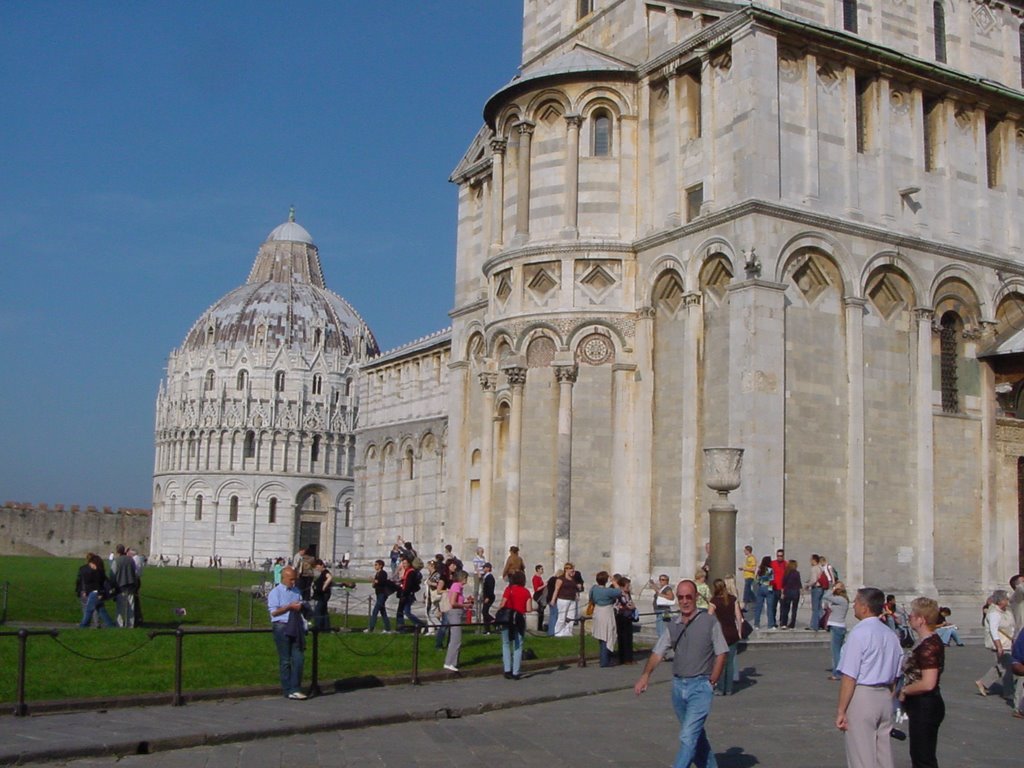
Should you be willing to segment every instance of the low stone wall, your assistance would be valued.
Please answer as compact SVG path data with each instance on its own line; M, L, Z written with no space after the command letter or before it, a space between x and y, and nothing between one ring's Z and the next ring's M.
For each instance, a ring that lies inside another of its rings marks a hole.
M0 509L0 555L47 555L79 557L90 551L95 552L105 558L119 543L135 549L148 556L151 520L151 511L147 509L112 508L48 506L6 502Z

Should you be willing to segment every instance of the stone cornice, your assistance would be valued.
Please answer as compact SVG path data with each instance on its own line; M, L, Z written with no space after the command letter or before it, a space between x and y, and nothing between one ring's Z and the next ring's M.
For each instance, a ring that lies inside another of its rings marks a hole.
M360 438L365 438L372 432L391 429L395 427L399 427L405 431L412 431L413 426L442 422L447 422L448 418L444 413L438 415L407 419L402 419L395 421L361 427L356 430L354 434ZM440 432L436 436L442 445Z
M472 313L486 310L488 306L488 299L485 297L474 302L453 308L448 313L449 317L453 319Z
M638 70L641 77L653 76L657 79L668 76L680 67L692 63L692 59L699 58L700 53L717 46L729 39L735 31L750 23L747 9L741 9L721 19L680 44L640 66Z
M861 223L804 210L791 208L783 204L759 200L749 200L700 217L685 225L648 236L634 242L632 248L638 252L663 246L686 236L714 228L738 218L754 215L763 215L797 223L827 231L871 239L876 241L962 261L1017 275L1024 275L1024 265L1008 257L998 257L978 251L935 242L915 235L901 233L879 226Z

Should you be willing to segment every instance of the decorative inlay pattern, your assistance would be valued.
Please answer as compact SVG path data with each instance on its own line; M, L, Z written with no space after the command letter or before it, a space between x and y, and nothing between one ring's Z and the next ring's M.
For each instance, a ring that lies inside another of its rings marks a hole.
M577 360L591 365L601 365L612 361L613 351L611 343L605 336L595 333L584 338L577 348Z

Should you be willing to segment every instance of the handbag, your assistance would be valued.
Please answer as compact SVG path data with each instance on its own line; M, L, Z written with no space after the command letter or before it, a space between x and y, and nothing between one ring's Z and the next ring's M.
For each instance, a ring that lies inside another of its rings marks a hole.
M511 608L507 607L502 607L495 612L494 619L494 623L500 625L511 625L513 621L513 613Z
M452 609L452 606L449 593L446 589L445 591L441 593L439 604L439 609L442 613L446 613Z
M744 618L741 625L740 637L745 640L750 637L753 632L753 626Z
M584 612L585 616L589 617L593 616L595 606L594 602L590 601L587 605Z
M826 605L819 620L818 625L818 629L826 629L832 612L830 605Z

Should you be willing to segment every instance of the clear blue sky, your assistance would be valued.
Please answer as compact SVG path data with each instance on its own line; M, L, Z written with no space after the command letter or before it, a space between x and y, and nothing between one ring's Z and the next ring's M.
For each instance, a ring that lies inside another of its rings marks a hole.
M259 245L293 205L320 249L327 284L355 305L386 349L446 326L451 305L457 189L446 181L479 127L484 100L514 76L521 56L521 0L257 2L55 2L8 0L0 4L0 281L0 500L149 507L153 456L154 401L167 356L206 307L245 280Z

